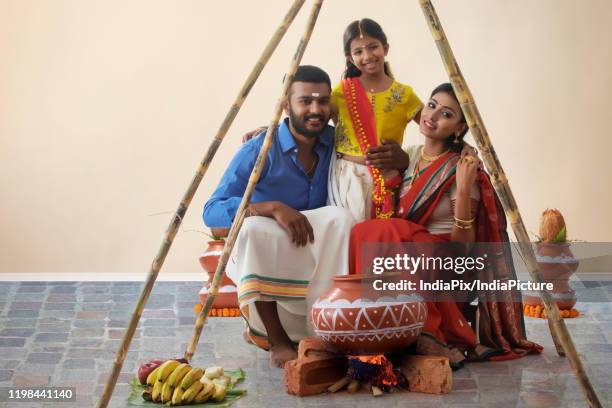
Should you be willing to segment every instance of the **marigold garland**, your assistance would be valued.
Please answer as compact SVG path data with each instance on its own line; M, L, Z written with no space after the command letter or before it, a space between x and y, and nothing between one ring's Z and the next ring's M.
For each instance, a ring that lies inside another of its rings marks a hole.
M240 308L212 308L209 312L208 316L215 317L240 317ZM199 314L204 306L201 304L196 304L194 307L194 311L196 315L200 315Z
M523 310L524 315L529 317L538 318L546 318L546 311L542 305L524 305ZM560 316L563 318L575 318L580 315L579 311L573 308L571 309L560 309Z
M393 192L389 190L385 184L385 181L379 169L375 167L367 165L373 179L374 189L372 193L372 198L375 209L376 219L387 219L393 217ZM356 102L356 90L354 80L345 80L348 85L350 90L351 98L345 98L349 112L352 118L358 142L361 150L364 154L371 145L363 126L358 110Z

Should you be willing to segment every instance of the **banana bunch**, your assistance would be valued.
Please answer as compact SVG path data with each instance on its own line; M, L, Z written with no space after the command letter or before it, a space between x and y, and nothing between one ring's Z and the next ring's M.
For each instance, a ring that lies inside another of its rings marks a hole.
M142 395L145 400L159 402L171 406L187 405L193 403L203 403L209 400L220 402L225 399L228 386L231 382L229 377L224 375L223 367L210 367L205 370L193 367L187 363L182 363L175 360L168 360L152 371L148 376L146 382L146 387Z

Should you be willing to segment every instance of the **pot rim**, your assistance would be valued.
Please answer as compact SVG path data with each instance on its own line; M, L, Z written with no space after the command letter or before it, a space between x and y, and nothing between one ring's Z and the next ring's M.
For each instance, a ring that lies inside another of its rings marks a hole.
M559 243L551 242L550 243L544 242L535 242L534 244L538 246L553 247L566 247L570 246L571 243L567 241L563 242L557 242Z
M385 272L385 273L378 275L355 274L349 275L344 275L334 276L333 279L334 282L343 282L364 281L369 281L377 279L381 279L385 277L389 277L393 278L401 276L401 273L397 272Z

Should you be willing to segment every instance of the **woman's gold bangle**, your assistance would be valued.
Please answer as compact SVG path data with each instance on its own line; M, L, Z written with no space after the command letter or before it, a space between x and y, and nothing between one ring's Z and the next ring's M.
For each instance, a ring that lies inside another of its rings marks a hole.
M457 222L461 223L472 224L475 220L475 218L473 218L469 220L464 220L457 217L454 217L454 220Z
M472 224L466 225L462 225L455 222L454 224L457 228L465 230L471 229L473 226Z
M468 230L466 229L471 229L475 220L475 218L473 218L469 220L464 220L457 217L454 217L454 224L457 228Z

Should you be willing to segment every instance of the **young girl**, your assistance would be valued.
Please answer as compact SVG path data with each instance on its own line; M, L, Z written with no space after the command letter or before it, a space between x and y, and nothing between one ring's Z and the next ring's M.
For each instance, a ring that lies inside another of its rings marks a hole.
M396 81L391 74L388 64L385 60L389 47L386 36L379 24L372 20L367 18L350 23L344 34L344 50L346 58L346 68L341 83L332 90L332 103L337 113L335 137L335 143L337 154L330 165L330 174L328 186L328 199L330 204L348 208L357 222L372 218L388 218L392 216L394 202L393 191L399 185L401 178L398 170L381 170L366 163L366 154L369 148L376 147L387 141L397 142L401 146L406 125L412 120L418 121L418 116L423 104L410 87Z

